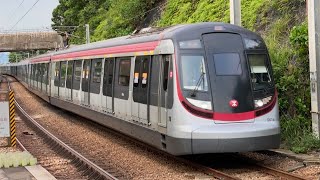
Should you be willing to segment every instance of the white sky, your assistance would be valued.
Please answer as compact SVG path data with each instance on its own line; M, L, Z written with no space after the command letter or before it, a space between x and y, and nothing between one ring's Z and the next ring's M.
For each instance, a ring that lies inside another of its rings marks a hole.
M51 18L53 9L59 4L59 0L39 0L38 2L29 12L13 29L18 31L22 29L24 30L29 29L42 29L46 27L50 27L52 23ZM1 5L0 6L0 30L10 30L23 16L33 5L37 0L0 0ZM8 53L0 53L0 64L8 62Z
M15 26L13 30L26 29L36 29L41 28L48 27L52 24L51 20L52 14L53 9L59 4L59 0L40 0L27 15ZM1 0L0 11L0 30L10 30L18 21L32 6L37 0ZM20 7L18 6L22 3Z

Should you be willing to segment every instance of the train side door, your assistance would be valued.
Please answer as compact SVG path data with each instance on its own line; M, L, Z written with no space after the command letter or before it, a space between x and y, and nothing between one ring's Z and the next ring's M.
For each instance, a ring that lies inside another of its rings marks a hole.
M90 95L89 97L90 89L90 74L91 60L84 60L83 65L82 79L81 90L82 88L81 95L81 103L84 105L89 106L90 104Z
M99 110L101 109L101 88L101 82L102 76L101 78L102 72L102 58L97 58L99 59L92 59L91 62L91 66L90 85L90 101L89 103L92 109Z
M81 104L81 91L80 87L81 85L82 73L81 75L83 64L83 60L75 60L74 63L73 73L72 80L72 101L77 104Z
M53 76L52 76L54 80L53 87L54 85L53 89L53 93L52 93L55 97L59 97L59 92L60 76L60 62L56 62L51 65L53 65L53 69L55 69L54 73L53 71Z
M149 124L149 115L148 117L149 111L149 86L150 82L149 81L150 67L151 65L150 56L138 56L137 58L136 56L135 64L133 80L133 91L132 112L132 116L133 120L138 121L144 124Z
M64 100L66 96L65 94L66 94L65 90L66 92L65 88L66 76L67 67L67 63L66 61L62 61L60 67L61 67L60 72L60 81L59 86L60 84L59 89L59 97L63 98Z
M110 114L114 112L114 83L115 63L115 59L113 58L107 58L105 59L104 68L103 89L103 97L102 99L104 104L102 104L103 108L107 108L104 110Z
M72 87L73 73L74 61L68 61L67 67L67 71L66 86L66 99L71 101L72 99Z
M160 59L161 63L160 64L160 68L159 79L160 79L159 83L159 87L158 92L159 90L158 103L158 125L162 127L166 127L167 125L167 119L168 115L167 111L168 97L168 86L170 63L170 56L168 55L162 55Z

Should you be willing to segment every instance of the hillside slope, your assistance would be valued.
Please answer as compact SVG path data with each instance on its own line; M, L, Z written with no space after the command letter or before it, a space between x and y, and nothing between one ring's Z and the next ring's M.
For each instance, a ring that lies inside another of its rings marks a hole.
M306 21L306 7L305 0L242 0L242 24L244 27L261 34L264 38L268 46L274 69L274 73L278 90L281 115L282 132L284 145L297 152L304 152L314 148L320 148L320 143L312 135L311 131L310 108L308 48L308 41ZM129 34L138 27L141 27L147 24L152 24L155 26L168 26L183 23L189 23L210 21L229 22L229 0L163 0L159 1L151 0L101 0L89 1L89 3L85 0L60 0L60 5L54 10L52 19L55 25L78 25L82 26L86 23L90 23L91 29L92 40L96 41ZM77 29L61 29L61 31L68 31L73 34L72 43L84 43L84 28Z

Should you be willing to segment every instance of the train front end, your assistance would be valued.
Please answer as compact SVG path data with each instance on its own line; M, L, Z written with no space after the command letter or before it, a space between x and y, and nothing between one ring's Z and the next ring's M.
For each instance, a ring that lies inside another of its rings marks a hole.
M279 114L277 98L271 64L267 48L262 38L256 34L242 28L231 25L223 24L210 24L201 28L195 33L185 32L181 31L177 37L176 50L176 77L177 97L181 104L175 108L173 113L175 121L170 131L177 144L181 143L181 147L191 147L191 149L184 148L178 150L179 154L194 154L228 152L243 152L278 148L280 144L280 135ZM182 140L190 138L191 142Z

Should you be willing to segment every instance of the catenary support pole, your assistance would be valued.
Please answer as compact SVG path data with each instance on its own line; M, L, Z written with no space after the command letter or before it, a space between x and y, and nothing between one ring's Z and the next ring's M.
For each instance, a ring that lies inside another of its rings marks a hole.
M318 0L308 0L307 4L308 6L308 22L309 44L309 57L310 73L310 77L311 101L311 105L312 125L313 133L318 137L320 137L319 134L320 130L319 129L319 112L320 108L319 104L320 96L320 73L317 71L320 71L320 43L319 39L320 29L320 1Z
M90 43L90 33L89 24L85 24L86 30L86 42L87 44Z
M241 0L230 0L230 23L236 25L241 26Z

